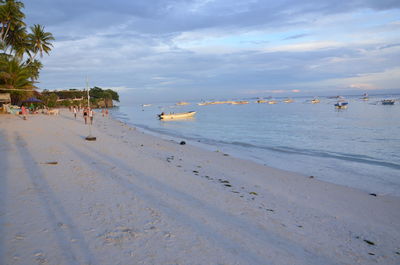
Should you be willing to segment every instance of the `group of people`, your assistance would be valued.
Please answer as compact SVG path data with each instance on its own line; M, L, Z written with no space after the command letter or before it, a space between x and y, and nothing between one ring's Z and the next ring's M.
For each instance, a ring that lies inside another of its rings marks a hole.
M83 109L83 116L85 124L89 124L87 123L93 124L94 113L92 108L86 107L81 109ZM75 121L77 117L77 115L80 112L81 108L80 106L72 106L74 107L70 107L70 111L72 111L74 115ZM108 116L108 109L102 109L102 111L101 112L103 117L106 116Z

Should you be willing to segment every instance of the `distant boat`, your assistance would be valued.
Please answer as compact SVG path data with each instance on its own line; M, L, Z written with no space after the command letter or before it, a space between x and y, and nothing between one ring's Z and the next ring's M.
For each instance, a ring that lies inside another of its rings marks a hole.
M314 104L320 103L320 100L316 98L315 98L311 100L311 103Z
M348 102L346 101L342 98L343 99L341 99L335 104L334 105L336 109L347 109L348 106Z
M272 100L268 101L268 104L275 104L279 103L275 100Z
M384 105L394 105L395 104L395 100L393 99L385 99L381 101L381 104Z
M178 113L172 113L168 114L162 113L158 115L159 119L162 120L171 120L182 119L191 118L197 113L194 111L188 111L190 112Z
M180 102L176 103L177 106L181 106L188 105L190 104L187 102Z
M293 99L287 98L288 99L284 99L283 102L286 103L292 103L295 101Z
M257 100L256 103L266 103L269 101L261 99L259 100Z
M233 101L230 103L234 105L243 104L247 104L250 102L248 101Z
M364 93L363 97L361 99L365 101L368 101L369 99L368 94L366 93Z

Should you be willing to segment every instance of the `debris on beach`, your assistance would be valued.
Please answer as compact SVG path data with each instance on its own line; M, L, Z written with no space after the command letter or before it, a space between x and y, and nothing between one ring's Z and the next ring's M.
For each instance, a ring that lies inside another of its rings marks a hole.
M375 193L370 193L369 195L377 197L377 194Z
M185 141L181 141L180 144L181 145L185 145L187 143Z
M256 192L249 192L250 195L256 195L257 197L258 193Z
M375 245L375 243L369 240L364 239L363 241L370 245Z
M59 164L58 163L57 161L51 161L42 163L41 164L55 165Z

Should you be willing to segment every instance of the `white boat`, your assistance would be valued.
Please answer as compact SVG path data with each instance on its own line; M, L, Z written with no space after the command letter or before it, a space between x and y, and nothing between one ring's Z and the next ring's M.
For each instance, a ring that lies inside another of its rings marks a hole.
M348 102L342 98L343 99L341 99L335 104L334 105L336 109L347 109L348 105Z
M187 102L182 102L184 101L176 103L177 106L182 106L189 105L189 103Z
M182 119L191 118L197 113L194 111L188 111L190 112L178 113L172 113L168 114L162 113L158 115L159 119L162 120L171 120Z

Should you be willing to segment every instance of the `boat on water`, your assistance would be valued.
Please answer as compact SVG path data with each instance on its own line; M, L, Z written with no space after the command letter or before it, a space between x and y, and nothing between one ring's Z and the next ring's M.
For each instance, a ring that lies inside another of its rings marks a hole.
M282 101L285 103L292 103L295 101L293 99L289 98L285 99Z
M348 102L343 99L340 100L336 102L338 103L334 104L334 105L336 109L347 109L348 105Z
M314 104L320 103L320 100L317 98L315 98L311 100L311 103Z
M187 102L182 102L184 101L176 103L177 106L182 106L189 105L189 103Z
M266 100L260 99L255 102L257 103L265 103L269 102Z
M279 103L275 100L272 100L268 101L268 104L275 104Z
M249 101L232 101L230 104L234 105L243 104L249 104Z
M381 101L381 104L384 105L394 105L395 104L395 100L393 99L385 99Z
M364 101L368 101L369 99L368 94L366 93L364 93L363 97L361 99Z
M171 120L182 119L191 118L197 113L194 111L188 111L190 112L178 113L174 113L166 114L164 113L158 114L159 119L162 120Z

